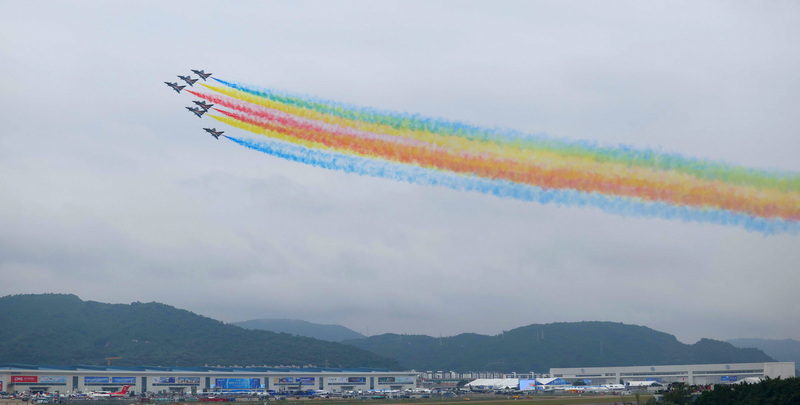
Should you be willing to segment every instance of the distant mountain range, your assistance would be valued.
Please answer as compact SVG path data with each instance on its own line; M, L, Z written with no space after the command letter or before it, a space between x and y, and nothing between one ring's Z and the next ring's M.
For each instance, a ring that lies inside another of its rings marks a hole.
M737 347L744 348L755 348L760 350L779 361L786 362L795 362L795 368L800 367L800 341L792 339L775 340L771 339L748 338L732 339L726 341Z
M336 325L318 324L300 320L286 319L257 319L248 321L234 322L233 324L247 329L264 330L280 333L286 333L299 336L312 337L317 339L335 342L340 342L345 340L366 338L366 336L340 325Z
M344 342L380 355L395 359L416 370L435 370L470 371L491 370L505 372L545 371L553 367L575 367L692 364L757 362L775 361L759 349L742 349L725 342L708 339L703 339L692 345L681 343L674 336L645 327L611 322L578 322L569 323L535 324L515 329L493 336L466 334L443 338L414 335L387 334Z
M683 344L671 335L642 326L605 322L554 323L521 327L493 336L470 334L441 338L427 336L388 334L366 337L351 331L359 338L337 343L298 335L308 334L325 339L338 340L349 328L286 320L258 320L238 323L251 328L273 328L287 333L245 329L159 303L108 304L82 300L75 295L43 294L0 297L0 363L16 363L70 365L74 364L103 365L106 357L122 357L114 360L114 365L185 366L272 366L367 367L371 368L462 371L545 372L554 367L575 367L758 362L775 361L761 350L738 348L726 342L704 339L692 345Z
M55 294L7 296L0 298L0 363L20 363L65 365L76 364L105 364L104 357L122 357L114 360L114 365L188 366L309 365L337 367L365 367L401 369L401 365L395 361L352 346L309 338L258 330L248 330L159 303L108 304L82 300L75 295Z

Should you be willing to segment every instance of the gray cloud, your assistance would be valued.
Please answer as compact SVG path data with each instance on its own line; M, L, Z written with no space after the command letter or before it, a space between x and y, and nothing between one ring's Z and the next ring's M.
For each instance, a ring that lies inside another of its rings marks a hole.
M47 8L7 1L0 16L0 73L6 82L0 89L0 224L0 293L65 292L104 302L159 301L226 321L275 316L344 325L368 334L389 332L449 335L463 332L496 333L533 322L608 320L647 325L683 339L749 337L800 338L800 326L786 320L800 316L792 286L799 285L797 236L763 236L732 227L610 215L593 208L541 205L322 170L274 158L205 136L199 128L210 123L182 111L189 98L175 94L161 83L199 67L225 78L347 102L568 138L649 147L750 166L798 171L798 36L796 4L593 3L444 1L440 2L197 2L193 3L51 2Z

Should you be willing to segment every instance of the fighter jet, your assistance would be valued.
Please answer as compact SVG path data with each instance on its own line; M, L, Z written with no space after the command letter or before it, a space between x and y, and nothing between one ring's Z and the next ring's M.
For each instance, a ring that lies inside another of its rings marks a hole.
M225 132L223 131L217 131L216 128L202 128L209 133L217 139L219 139L219 136L223 134Z
M191 71L199 76L205 81L206 79L212 75L212 73L206 73L202 70L196 70L192 69Z
M176 83L164 82L166 84L170 87L174 89L176 92L181 93L179 92L187 86L180 86Z
M193 86L193 84L199 79L191 79L191 77L189 76L184 76L178 75L178 77L186 82L191 86Z
M206 103L202 101L192 101L206 112L215 104Z
M193 113L200 118L202 117L202 115L207 111L203 110L199 109L200 108L185 107L185 108Z

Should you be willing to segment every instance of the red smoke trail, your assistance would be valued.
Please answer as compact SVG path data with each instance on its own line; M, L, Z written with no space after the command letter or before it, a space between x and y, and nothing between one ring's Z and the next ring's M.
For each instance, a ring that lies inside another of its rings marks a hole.
M664 184L648 179L622 179L600 173L592 173L566 168L544 168L531 163L512 160L481 157L453 153L449 151L434 151L423 147L403 145L376 139L355 139L336 135L330 131L322 130L311 125L300 124L295 120L280 120L260 119L246 114L221 111L226 115L242 122L299 139L320 144L341 152L348 152L370 157L378 157L392 161L432 168L437 168L465 174L472 174L491 179L501 179L553 189L569 189L640 198L652 201L663 201L698 207L717 207L734 211L742 211L764 217L800 218L799 209L780 209L772 205L736 194L709 192L708 187L677 184Z
M190 93L216 104L254 116L267 121L276 122L288 127L293 127L312 128L317 131L322 131L340 136L347 136L365 139L382 139L391 142L413 145L424 146L437 150L445 150L445 148L426 142L404 137L358 130L303 117L299 117L285 112L258 105L253 105L248 102L229 97L209 95L189 91Z

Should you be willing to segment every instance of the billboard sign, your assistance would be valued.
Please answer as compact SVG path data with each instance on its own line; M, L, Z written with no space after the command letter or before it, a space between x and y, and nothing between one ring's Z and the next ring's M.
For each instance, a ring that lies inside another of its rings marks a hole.
M275 377L273 380L274 384L280 385L284 385L295 384L294 378L292 377Z
M166 384L175 384L175 377L153 377L153 384L165 385Z
M114 384L136 385L136 377L111 377L111 382Z
M66 385L67 380L67 376L11 376L11 383L32 384L41 384L62 385Z
M261 382L261 378L216 378L215 381L215 388L220 389L256 389L263 388Z
M291 385L295 384L302 385L312 385L316 382L316 377L275 377L272 382L277 385Z
M40 376L38 382L44 384L66 384L67 380L67 376Z
M378 384L406 384L415 383L415 377L378 377Z
M84 384L90 385L95 384L108 384L109 382L109 377L105 376L106 377L96 376L85 376L84 379Z
M348 385L346 384L362 385L366 383L366 377L327 377L327 384L332 385Z
M201 377L153 377L153 385L200 385Z
M537 389L536 385L536 380L534 379L520 379L519 382L519 389L523 391L530 390L535 390Z

